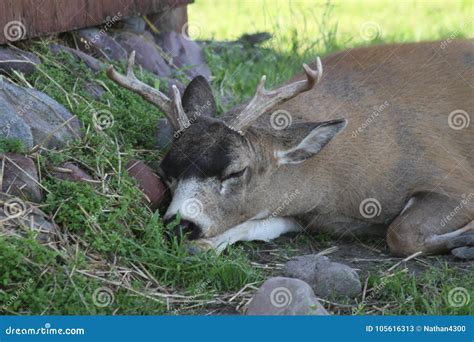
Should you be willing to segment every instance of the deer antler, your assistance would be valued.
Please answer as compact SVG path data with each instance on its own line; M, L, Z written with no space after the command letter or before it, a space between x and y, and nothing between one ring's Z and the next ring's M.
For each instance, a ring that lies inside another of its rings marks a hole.
M133 68L135 59L135 50L130 55L127 64L127 74L125 76L117 72L112 65L109 66L107 72L107 76L117 84L142 96L146 100L162 110L172 126L176 131L184 129L188 127L190 123L183 109L181 102L181 96L177 87L173 84L173 100L169 99L165 94L151 87L137 79L133 72Z
M268 110L274 106L290 99L301 93L309 90L321 80L323 70L320 58L318 56L317 61L317 70L312 69L304 63L303 66L307 79L290 84L271 91L266 90L264 86L266 78L266 76L262 76L260 83L257 88L255 95L245 108L230 122L229 126L230 126L238 131L241 131L250 125L254 121Z

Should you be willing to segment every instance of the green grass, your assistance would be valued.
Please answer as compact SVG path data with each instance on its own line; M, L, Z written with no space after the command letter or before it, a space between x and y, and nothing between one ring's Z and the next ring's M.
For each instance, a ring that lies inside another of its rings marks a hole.
M322 19L322 15L327 9L326 1L314 1L262 0L258 1L226 0L221 1L199 0L189 8L190 36L200 39L214 39L227 40L236 39L245 33L263 31L274 33L281 39L290 42L296 31L300 41L309 45L316 40L322 39L328 32L328 26L337 25L337 41L344 47L368 43L361 33L367 23L375 23L379 30L378 41L383 42L418 41L445 38L455 32L459 38L473 35L473 1L467 0L396 1L384 0L364 0L331 1L332 15L326 23ZM275 44L278 50L288 50L288 45Z
M51 193L47 195L43 208L61 227L62 245L52 248L39 244L32 234L27 238L0 237L0 312L12 314L156 314L197 313L212 310L214 304L199 306L199 300L210 303L219 298L229 298L247 284L260 282L273 272L253 267L250 261L258 261L258 253L248 256L261 245L250 243L234 246L218 258L213 253L194 256L188 254L185 246L175 241L168 242L164 237L165 229L158 213L152 214L142 203L142 195L123 169L129 159L142 159L154 166L164 151L154 150L154 128L156 121L162 114L139 97L113 84L102 72L96 75L64 54L53 56L47 50L46 41L33 44L31 48L41 55L42 63L39 71L26 79L15 79L21 85L29 84L53 97L81 119L84 125L84 137L60 151L44 151L36 155L41 166L42 182ZM189 7L192 35L199 39L235 39L244 33L266 30L273 34L273 39L257 49L238 45L224 47L216 54L216 44L209 44L204 52L214 75L212 86L219 102L221 112L253 94L261 74L268 74L268 86L274 86L287 80L301 70L301 63L347 47L388 42L431 40L472 36L472 1L404 2L379 1L337 2L330 5L321 2L253 1L227 1L215 2L199 0ZM472 304L459 308L447 305L447 292L458 285L473 289L473 277L455 268L429 267L424 273L415 277L409 274L400 273L386 281L383 290L374 296L375 303L387 304L385 314L473 314ZM100 184L94 186L60 181L49 175L48 170L65 160L75 160L86 168ZM94 292L104 287L111 289L114 302L104 307L94 304ZM94 127L94 113L106 113L112 117L114 125L102 131ZM101 98L95 99L86 91L86 81L104 85L107 90ZM373 22L380 31L369 40L360 33L366 22ZM24 151L24 148L16 142L0 141L0 151ZM381 314L373 309L374 303L366 303L353 313ZM137 76L152 86L158 84L151 74L137 72ZM382 281L379 276L370 276L369 285L375 286ZM321 248L331 246L331 239L322 235ZM229 103L222 100L228 91L235 96ZM295 239L302 245L307 239L303 234ZM289 247L279 246L285 256ZM357 298L351 305L359 305L361 298Z

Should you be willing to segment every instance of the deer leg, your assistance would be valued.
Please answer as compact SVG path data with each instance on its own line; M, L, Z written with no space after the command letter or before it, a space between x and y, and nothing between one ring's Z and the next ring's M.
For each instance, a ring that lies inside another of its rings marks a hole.
M470 247L471 241L463 235L474 231L473 214L473 207L461 205L461 202L440 194L430 193L431 194L415 196L407 203L409 203L396 219L390 225L387 232L387 242L392 253L396 255L405 256L420 251L427 254L437 254L449 252L451 249L456 248Z
M193 244L199 251L212 249L216 250L217 254L220 254L226 247L239 241L269 241L274 239L285 233L299 231L303 229L293 218L278 217L260 220L253 220L247 221L226 231L223 233L214 237L196 240ZM194 252L197 250L193 249L191 250Z

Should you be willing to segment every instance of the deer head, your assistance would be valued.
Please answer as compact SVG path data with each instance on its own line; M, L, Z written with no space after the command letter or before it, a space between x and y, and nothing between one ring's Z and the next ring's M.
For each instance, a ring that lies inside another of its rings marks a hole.
M252 126L255 120L275 106L313 88L322 77L322 62L317 58L317 71L303 63L306 79L270 91L265 89L265 75L261 80L255 95L239 114L226 121L213 118L211 111L215 111L214 99L209 86L203 77L197 77L188 86L182 98L177 88L173 86L173 99L138 80L133 74L134 52L128 61L127 76L119 75L111 65L108 70L108 76L118 84L137 93L163 111L176 132L181 133L176 135L171 147L161 163L161 174L173 193L173 199L164 217L165 221L172 220L178 213L181 217L181 228L190 233L188 237L192 239L216 236L239 224L252 219L264 219L281 201L276 194L290 186L293 177L299 176L290 169L295 165L300 164L313 156L340 131L345 127L345 119L321 123L299 123L281 131ZM206 108L211 112L189 119L186 113L195 107Z

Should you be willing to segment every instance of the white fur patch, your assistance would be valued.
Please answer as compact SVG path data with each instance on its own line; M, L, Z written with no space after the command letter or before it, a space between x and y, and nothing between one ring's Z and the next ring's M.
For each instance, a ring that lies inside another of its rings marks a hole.
M227 246L239 241L270 241L286 233L290 232L301 231L302 227L292 218L275 217L273 218L262 220L250 220L232 228L217 236L210 238L198 240L196 241L212 246L219 255Z
M179 213L182 220L187 220L195 223L205 232L210 226L211 220L205 212L205 203L199 199L199 184L197 179L188 179L186 180L181 180L178 185L174 193L172 201L166 212L164 219L166 220L171 218Z

